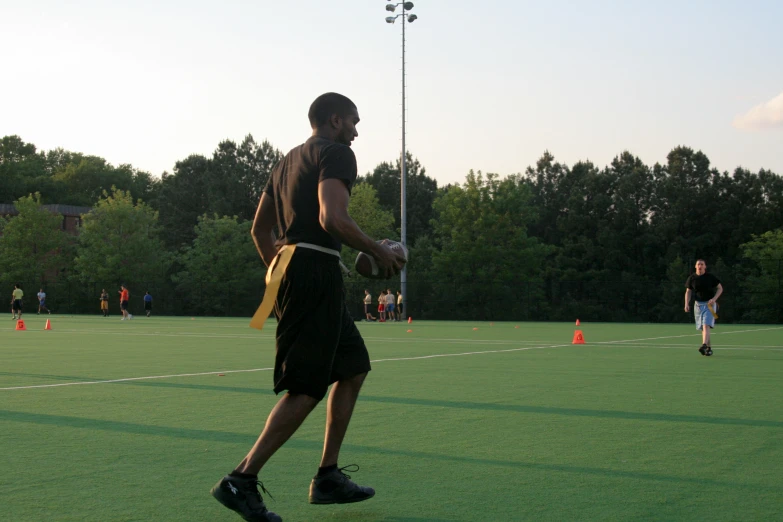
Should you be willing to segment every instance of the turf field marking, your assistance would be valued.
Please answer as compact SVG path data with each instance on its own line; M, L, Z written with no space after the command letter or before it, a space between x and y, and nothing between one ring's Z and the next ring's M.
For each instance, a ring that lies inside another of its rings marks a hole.
M688 337L700 335L700 333L696 332L691 334L646 338L627 340L596 342L591 344L608 344L629 343L639 341L666 339ZM726 335L740 333L756 332L783 329L783 327L774 327L768 328L746 330L742 330L723 332L715 332L711 335Z
M195 373L137 377L95 381L89 381L10 387L0 388L0 391L46 388L94 384L100 384L170 378L201 376L232 373L243 373L274 370L272 368L255 368L257 369L229 370ZM436 354L420 356L372 360L372 363L431 359L435 358L498 353L506 353L542 349L568 347L573 345L565 344L530 346L500 350L491 350L444 354ZM696 336L698 334L693 333L687 335L669 336L654 338L646 338L617 341L595 342L591 344L606 345L620 344L624 346L637 346L633 344L639 341ZM726 332L721 332L722 334L741 333L783 329L783 327ZM759 348L725 348L736 350L752 350L759 351ZM676 345L677 349L689 349L684 345ZM165 334L145 334L149 335L167 335ZM655 347L663 347L660 345L650 345ZM432 339L423 339L428 342Z
M60 387L69 386L114 383L145 380L212 375L234 373L244 373L264 371L270 371L275 368L258 368L254 369L216 371L195 373L138 377L93 381L84 381L64 383L49 384L22 386L0 388L1 391ZM401 361L470 355L489 353L501 353L570 346L570 344L563 344L559 345L550 345L518 348L502 350L497 350L481 351L447 354L439 354L423 356L372 360L373 363L380 362Z
M230 370L194 373L153 376L138 377L93 381L84 381L76 382L26 386L10 387L0 388L0 391L9 390L33 389L40 388L49 388L70 386L96 384L117 383L123 382L170 378L200 376L235 373L243 373L263 371L270 371L275 368L257 368L255 369Z

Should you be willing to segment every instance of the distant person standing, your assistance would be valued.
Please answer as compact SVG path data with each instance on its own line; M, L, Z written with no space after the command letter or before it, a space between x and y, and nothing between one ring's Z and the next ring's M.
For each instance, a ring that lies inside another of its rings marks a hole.
M104 317L109 317L109 296L108 292L104 289L103 289L100 297L101 309Z
M370 292L366 288L364 299L364 310L367 321L374 321L375 317L371 314L372 298Z
M149 293L148 290L145 294L144 299L144 307L146 314L147 318L151 316L152 304L152 297Z
M16 284L12 293L12 309L13 319L21 319L22 317L23 304L22 301L24 293L18 284Z
M38 315L40 315L41 311L44 310L49 314L51 314L51 312L46 306L46 294L42 288L38 292L37 296L39 303L38 311Z
M702 355L709 356L713 354L710 337L710 330L715 326L715 316L717 308L717 300L723 292L723 288L719 279L715 276L706 272L706 262L700 258L695 265L696 273L689 276L685 284L686 289L684 310L689 313L691 297L695 294L694 313L696 329L702 331L703 345L698 349Z
M120 297L120 305L121 311L123 316L121 320L130 320L133 316L128 311L129 295L129 291L125 285L121 285L121 290L119 291Z
M387 289L385 297L386 305L386 315L388 320L395 321L395 298L393 293L391 289Z
M404 319L403 298L401 291L397 291L397 310L396 308L397 317L398 321L402 321Z
M378 306L379 318L379 322L386 322L385 305L385 292L382 291L378 298Z

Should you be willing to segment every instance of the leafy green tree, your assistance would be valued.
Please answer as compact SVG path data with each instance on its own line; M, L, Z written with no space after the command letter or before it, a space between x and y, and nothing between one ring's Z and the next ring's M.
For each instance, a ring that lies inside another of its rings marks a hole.
M374 239L379 240L393 237L393 215L381 207L376 191L369 183L362 182L353 186L348 210L351 217L366 234ZM353 271L353 267L357 251L348 247L343 247L342 258L345 265L352 271L352 275L346 278L348 282L361 280L360 276Z
M190 244L195 237L195 226L198 222L198 217L208 213L209 208L208 179L209 160L201 155L192 155L187 158L176 163L173 175L163 174L158 202L160 215L160 222L165 232L165 242L172 250Z
M433 216L433 203L437 193L437 182L426 175L426 170L416 158L407 152L406 161L406 195L407 205L406 216L407 220L406 241L409 247L415 244L419 237L430 234L431 228L430 223ZM381 207L393 216L393 228L399 231L401 226L400 208L401 188L401 163L398 158L394 163L384 162L376 166L372 173L360 178L359 182L369 183L376 191Z
M0 141L0 203L9 203L29 193L36 192L33 188L35 184L34 181L46 175L44 157L37 152L35 145L23 141L19 136L4 136Z
M8 281L16 281L36 284L40 281L57 278L59 271L69 268L72 241L62 230L63 217L41 207L40 194L36 193L19 199L14 203L18 214L8 219L1 218L0 234L0 279Z
M783 229L777 229L757 236L753 236L752 240L742 245L743 257L750 262L750 267L746 270L743 287L747 310L744 319L748 321L765 323L783 321Z
M140 200L134 202L129 192L113 188L111 193L104 192L91 213L84 216L78 240L78 247L75 267L81 282L126 282L130 283L155 282L162 281L171 262L171 255L165 250L163 242L160 237L161 231L158 221L158 213Z
M167 231L166 242L171 248L179 248L190 243L194 239L195 229L199 216L212 214L238 216L239 220L252 220L262 192L275 166L283 155L267 141L257 144L249 134L239 146L229 140L221 142L211 158L195 154L176 163L173 175L164 174L159 193L158 204L161 214L161 221Z
M274 167L282 157L281 152L275 148L266 140L260 144L256 143L252 135L247 135L239 146L229 140L221 142L212 157L208 172L208 181L210 201L209 210L220 215L237 215L240 220L253 220L261 195Z
M470 171L463 186L454 186L435 201L436 217L433 221L434 235L441 249L433 253L432 262L434 273L439 275L440 280L453 282L457 310L466 317L491 317L494 309L505 306L510 310L516 305L515 285L538 278L544 259L552 250L527 235L528 225L535 219L535 211L529 204L532 195L529 188L518 175L500 180L496 174L484 175Z
M251 221L239 221L237 217L219 217L214 214L211 218L205 215L199 217L195 230L195 238L192 245L184 247L178 257L178 264L183 268L171 277L178 285L180 294L191 304L187 307L195 313L214 315L230 315L231 311L245 313L252 312L258 304L264 280L266 269L252 241L250 233Z

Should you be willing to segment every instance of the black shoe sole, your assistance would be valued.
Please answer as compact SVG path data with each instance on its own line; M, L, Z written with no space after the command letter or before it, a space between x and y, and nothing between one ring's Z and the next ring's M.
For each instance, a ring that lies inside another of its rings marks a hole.
M309 500L310 504L320 505L339 504L344 504L355 503L363 501L370 499L374 497L375 493L373 491L373 494L362 498L355 498L344 500L333 500L313 499L312 496Z

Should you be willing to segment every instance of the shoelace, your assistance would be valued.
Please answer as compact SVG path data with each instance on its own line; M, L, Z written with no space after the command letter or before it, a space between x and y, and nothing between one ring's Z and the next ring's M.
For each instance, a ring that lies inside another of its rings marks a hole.
M260 486L260 488L268 497L274 501L275 500L269 491L267 490L266 489L261 481L256 481L255 484L259 486ZM258 497L258 500L263 503L263 501L260 494L257 489L254 489L254 491Z
M350 464L350 465L340 468L339 467L337 471L339 472L348 479L350 480L351 476L344 472L346 471L350 471L348 472L354 473L359 471L359 466L355 464ZM348 469L350 468L354 468L355 466L355 469Z

